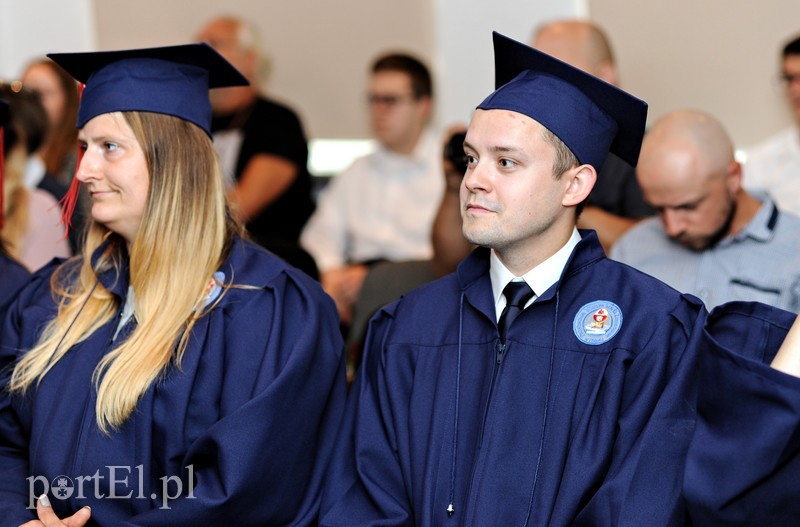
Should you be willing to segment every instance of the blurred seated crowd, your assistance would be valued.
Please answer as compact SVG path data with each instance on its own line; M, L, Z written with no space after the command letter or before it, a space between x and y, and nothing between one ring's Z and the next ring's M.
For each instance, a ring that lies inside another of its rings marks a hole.
M308 170L308 140L298 112L263 91L268 67L255 29L245 20L220 16L199 29L194 40L208 43L249 79L250 85L218 89L211 92L213 141L222 164L232 210L245 225L250 238L317 280L335 303L349 355L350 375L356 369L369 318L382 306L418 286L449 273L474 249L462 236L460 195L465 166L463 123L448 123L439 130L433 123L436 96L434 74L419 57L382 49L366 69L364 81L370 128L377 148L331 178L317 178ZM797 313L800 308L800 254L794 246L800 228L800 146L800 36L783 47L780 74L795 124L749 151L744 165L734 158L735 146L719 118L698 109L674 109L649 127L637 168L610 153L578 219L578 228L594 230L607 254L702 300L708 308L733 300L759 300ZM44 58L29 63L16 81L0 84L4 150L0 314L24 279L53 259L79 254L91 201L74 176L80 153L75 124L79 99L79 84L51 60ZM554 21L535 28L530 45L616 86L619 78L611 43L604 30L588 20ZM76 209L69 222L62 221L62 198L71 193L78 196Z

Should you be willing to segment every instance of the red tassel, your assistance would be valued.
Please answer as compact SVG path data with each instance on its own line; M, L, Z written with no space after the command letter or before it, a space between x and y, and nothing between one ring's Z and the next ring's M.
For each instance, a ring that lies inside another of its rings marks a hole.
M61 207L61 222L64 226L65 230L65 239L69 234L72 224L72 217L78 201L80 187L80 183L77 177L78 170L79 170L83 154L83 150L79 146L77 156L76 169L67 191L64 196L60 199L58 203ZM84 84L80 83L78 89L79 101L83 91Z
M80 183L77 177L73 177L68 190L62 198L58 202L61 207L61 221L65 229L65 237L68 236L72 223L72 217L77 204L80 187ZM78 154L78 166L80 163L81 153Z

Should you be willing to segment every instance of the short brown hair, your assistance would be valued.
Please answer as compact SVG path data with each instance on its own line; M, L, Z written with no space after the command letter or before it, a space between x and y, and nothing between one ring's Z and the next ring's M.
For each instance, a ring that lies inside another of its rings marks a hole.
M398 71L407 74L411 80L412 91L415 98L428 97L433 97L432 79L428 68L421 61L410 55L399 53L390 53L382 56L375 60L372 66L371 70L373 74L383 71Z
M544 128L542 133L544 140L553 147L555 154L555 158L553 163L552 172L555 179L559 180L565 172L581 164L577 157L561 139L548 129ZM585 205L585 201L580 203L576 207L576 217L580 215Z

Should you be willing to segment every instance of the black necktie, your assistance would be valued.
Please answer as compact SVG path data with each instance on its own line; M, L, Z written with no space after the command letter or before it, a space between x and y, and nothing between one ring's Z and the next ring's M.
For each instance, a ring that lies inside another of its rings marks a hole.
M502 312L498 322L498 327L501 340L505 340L508 329L516 318L523 310L526 304L535 293L525 281L512 281L504 288L503 293L507 301L506 305Z

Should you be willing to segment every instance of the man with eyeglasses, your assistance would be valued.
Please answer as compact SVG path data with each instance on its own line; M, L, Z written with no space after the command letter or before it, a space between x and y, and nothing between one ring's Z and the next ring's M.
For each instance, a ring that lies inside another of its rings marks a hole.
M395 53L381 56L372 64L366 101L369 106L370 124L378 146L374 152L357 160L329 183L319 196L316 212L312 215L301 236L301 243L313 256L318 266L323 287L336 303L343 325L350 324L352 306L359 296L363 282L370 264L381 261L428 260L432 255L430 229L445 186L442 174L441 146L438 137L430 130L429 123L433 110L433 94L431 76L428 69L420 60L408 55Z
M795 312L800 308L800 254L797 250L797 241L800 237L800 218L778 209L769 195L762 191L747 192L742 186L743 177L740 164L735 160L732 140L719 121L707 113L695 110L680 110L667 114L654 124L644 139L637 169L637 176L645 197L659 216L644 220L625 233L611 250L611 257L656 277L682 292L699 296L709 310L728 301L740 300L759 301Z
M782 52L780 82L785 88L787 97L795 122L789 127L754 147L748 154L745 166L745 181L748 188L763 188L769 190L781 209L800 214L800 34L785 45Z

